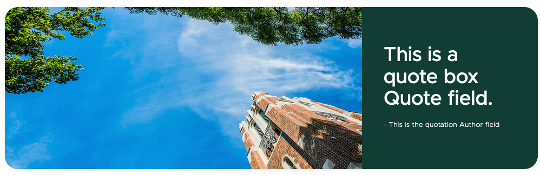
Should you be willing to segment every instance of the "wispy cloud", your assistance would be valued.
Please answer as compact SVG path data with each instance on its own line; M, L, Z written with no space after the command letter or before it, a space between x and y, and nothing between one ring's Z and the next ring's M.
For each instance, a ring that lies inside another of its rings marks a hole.
M11 112L7 118L6 123L6 127L10 129L7 131L6 132L6 138L12 138L15 134L19 133L19 128L26 122L18 120L17 117L16 112Z
M183 60L171 63L170 67L176 67L174 71L168 69L166 75L154 83L147 86L145 90L153 92L143 99L139 99L140 103L124 114L122 124L147 123L166 109L182 106L188 106L202 117L219 122L227 135L236 136L238 124L248 114L244 111L250 108L250 94L254 91L262 91L276 95L322 88L354 88L355 77L353 70L342 70L329 60L311 54L303 47L281 46L277 47L265 46L254 41L248 36L240 35L232 30L232 25L226 24L214 25L208 22L190 19L179 35L177 42L178 54L170 59ZM147 66L148 70L161 68L159 66L145 65L137 66Z
M43 137L38 141L29 145L28 145L16 150L16 149L7 146L5 151L6 155L6 162L12 167L18 169L23 168L27 168L31 162L38 161L43 161L48 160L51 158L48 152L47 147L52 141L52 137L49 132L47 135Z
M358 39L350 40L343 40L344 42L348 44L349 47L354 48L362 47L362 38Z

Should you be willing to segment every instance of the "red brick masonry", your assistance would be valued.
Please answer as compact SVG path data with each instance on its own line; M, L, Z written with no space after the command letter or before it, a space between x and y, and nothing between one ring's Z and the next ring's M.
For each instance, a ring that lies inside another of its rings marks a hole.
M297 104L286 103L280 106L275 105L280 98L273 96L268 96L262 98L256 105L261 109L266 111L266 115L272 122L271 128L275 133L274 135L278 140L275 146L264 151L267 159L269 160L266 166L257 152L251 149L251 168L278 169L290 167L290 166L283 167L283 165L287 165L285 159L291 160L295 167L305 169L322 168L326 161L329 160L334 164L334 168L347 168L351 162L358 164L362 164L362 135L361 133L362 125L351 120L335 121L323 116L317 114ZM347 111L336 107L313 101L311 101L327 109L335 111L344 115ZM244 143L247 150L254 145L243 127L240 132L246 135ZM349 117L362 121L362 114L358 113L352 113ZM253 100L268 94L263 93L256 96ZM271 103L275 106L268 107Z

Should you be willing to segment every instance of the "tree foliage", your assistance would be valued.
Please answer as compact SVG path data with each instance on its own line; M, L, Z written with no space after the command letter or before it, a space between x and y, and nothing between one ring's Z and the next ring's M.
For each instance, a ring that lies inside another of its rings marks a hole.
M101 15L100 11L105 8L94 7L87 8L67 7L58 12L50 14L50 9L46 8L32 7L18 7L10 10L5 17L5 84L7 93L23 94L29 92L41 92L53 81L60 84L64 84L69 81L75 81L79 78L76 71L82 69L82 66L71 62L78 58L71 56L44 56L43 50L45 41L55 38L61 40L67 38L59 32L65 31L77 38L83 38L84 36L91 35L93 31L99 27L107 26L102 21L106 20Z
M23 94L29 92L43 91L52 81L62 84L79 79L77 71L83 69L81 65L73 63L77 58L73 56L45 56L43 50L45 41L55 39L63 40L67 38L60 32L69 32L73 37L80 38L89 35L97 28L107 26L102 22L106 19L99 12L105 8L92 7L88 8L69 7L51 14L49 8L27 7L12 8L6 15L5 40L5 66L6 70L5 81L7 93ZM132 13L147 13L151 15L158 13L180 17L187 15L196 19L209 21L215 24L230 22L234 25L234 31L251 37L258 42L268 45L275 45L282 43L289 45L299 45L304 43L313 44L318 44L324 39L336 36L345 39L359 39L362 34L362 8L311 7L290 9L283 7L261 7L243 8L197 7L193 8L187 7L130 7L126 8Z
M180 17L186 15L196 19L209 21L215 24L229 22L234 25L234 31L247 35L259 42L268 45L275 45L282 43L289 45L297 45L305 43L310 44L318 44L324 39L336 36L345 39L357 39L361 37L362 33L362 7L317 7L295 8L291 10L284 7L258 7L242 8L208 7L193 8L191 7L174 7L170 8L158 7L128 7L131 13L146 13L151 15L159 13Z

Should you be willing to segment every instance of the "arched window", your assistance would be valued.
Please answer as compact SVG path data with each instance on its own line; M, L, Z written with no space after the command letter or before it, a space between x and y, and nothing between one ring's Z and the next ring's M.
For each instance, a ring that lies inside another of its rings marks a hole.
M333 169L335 166L335 164L331 161L328 159L327 158L322 168L323 169Z
M295 159L287 155L285 155L282 160L282 167L285 169L301 169L299 165L293 160Z

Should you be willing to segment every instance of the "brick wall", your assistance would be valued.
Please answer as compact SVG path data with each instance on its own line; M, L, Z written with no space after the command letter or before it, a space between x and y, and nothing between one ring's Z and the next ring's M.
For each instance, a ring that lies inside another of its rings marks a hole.
M274 104L275 106L275 102L279 101L280 99L281 98L270 96L272 97L266 97L260 100L257 104L257 107L258 105L260 109L265 110L266 110L268 105L270 104Z
M295 104L281 106L288 112L296 114L301 118L308 120L308 126L300 128L300 134L304 134L304 150L309 156L315 158L313 163L315 168L321 168L326 160L329 159L335 164L335 168L346 168L350 162L361 162L361 150L358 149L361 144L361 134L354 129L361 129L360 125L353 124L329 120L325 117L318 115Z
M271 128L274 130L282 131L282 136L278 136L279 132L275 132L274 136L279 139L278 143L272 148L268 150L264 150L267 157L270 156L267 168L282 168L283 157L287 155L293 158L296 163L303 169L310 168L322 168L326 160L329 159L335 165L334 168L347 168L350 162L358 163L362 162L362 135L358 130L362 130L362 126L352 122L334 121L315 113L295 104L285 104L280 107L275 106L270 109L266 109L269 104L275 104L280 98L272 96L262 98L256 105L262 109L269 110L266 115L272 122ZM336 112L343 113L347 111L328 105L317 103ZM354 113L350 116L358 120L362 120L362 115L358 113ZM255 166L251 167L262 167L259 165ZM303 147L298 146L303 144Z
M273 166L280 167L282 158L285 153L291 155L291 152L304 153L307 158L307 163L311 164L310 167L317 168L322 168L327 158L335 164L335 168L346 168L350 162L361 162L361 134L355 129L361 129L360 125L336 121L332 121L326 118L301 107L295 104L286 104L279 107L273 107L267 115L273 122L278 127L289 136L292 143L289 145L300 145L299 140L302 134L304 136L303 141L304 147L297 150L286 146L276 146L272 159L279 159L279 165L268 166L272 168ZM306 158L301 159L306 161Z
M249 150L250 147L254 146L253 142L249 136L249 135L246 134L246 138L244 142L245 145L247 150Z
M305 158L309 158L306 154L302 152L298 146L285 135L281 135L284 136L279 140L273 153L268 163L268 168L271 169L283 169L282 162L283 162L283 158L286 154L287 155L293 158L295 163L299 165L301 169L313 169L313 168Z
M335 134L334 135L332 130L321 130L317 133L313 133L306 129L302 128L301 133L305 134L304 143L304 147L303 151L311 157L313 157L313 168L322 168L327 158L335 164L335 168L346 168L349 162L361 162L361 150L359 150L359 146L361 146L361 141L357 142L351 142L348 138L339 136Z
M253 170L254 169L267 169L267 167L264 163L259 155L260 154L256 151L252 150L251 153L251 160L250 164Z
M286 111L285 111L281 108L277 107L273 107L267 114L267 117L274 123L284 132L288 134L293 140L299 138L299 134L300 126L306 126L305 122L298 121L298 119L293 117L288 116Z
M355 132L355 129L361 129L360 125L353 124L336 121L332 121L322 116L318 115L295 104L288 104L281 107L286 111L295 114L300 118L304 120L306 124L312 125L316 128L307 128L307 131L314 132L315 135L318 129L322 131L327 132L331 135L335 135L337 137L343 137L344 141L351 142L361 142L361 136L359 132Z

